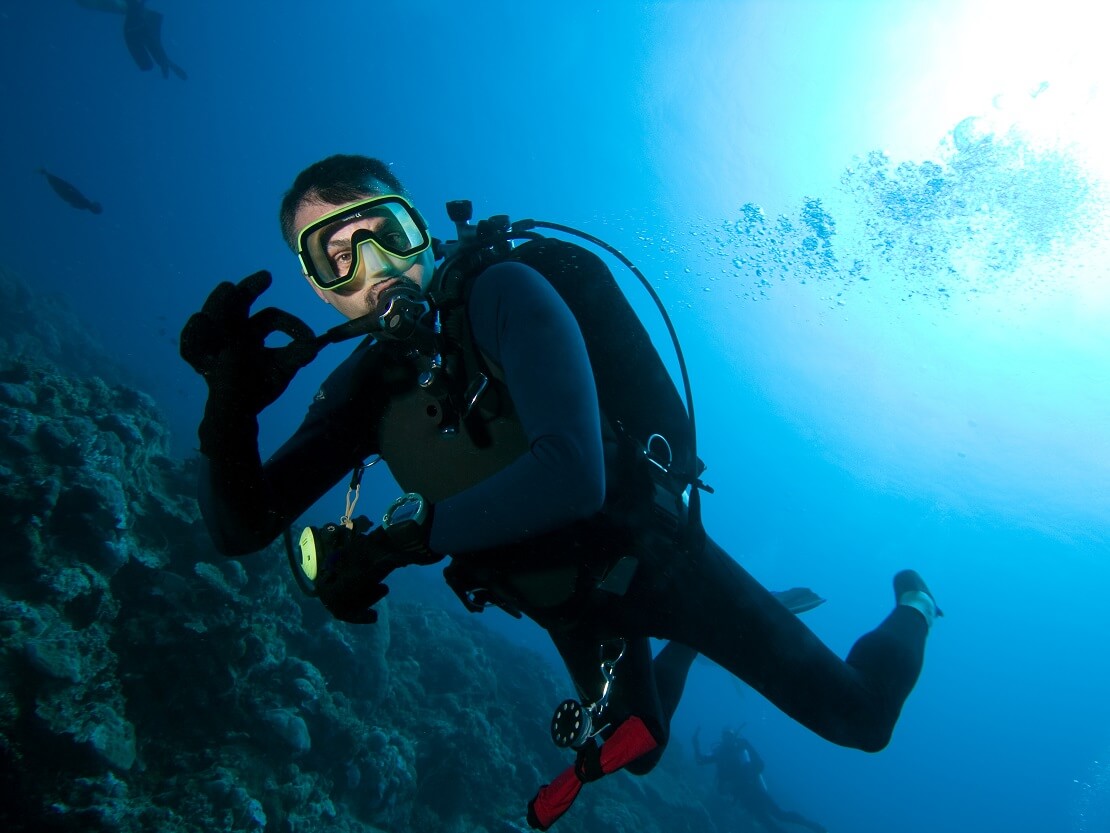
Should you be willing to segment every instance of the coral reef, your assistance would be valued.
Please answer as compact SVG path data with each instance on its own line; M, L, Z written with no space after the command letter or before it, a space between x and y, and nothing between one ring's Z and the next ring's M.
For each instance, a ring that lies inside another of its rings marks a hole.
M19 334L11 317L0 372L0 516L7 538L0 588L0 779L0 828L9 831L273 831L283 833L399 831L493 833L522 829L526 801L570 761L546 737L550 710L567 688L539 657L488 632L476 617L426 604L385 602L379 624L354 628L335 621L313 600L300 596L279 547L242 561L225 560L210 547L193 498L194 462L171 459L166 428L154 402L140 391L51 360L63 348L35 349L46 333L75 330L38 320L35 332ZM696 791L665 767L645 780L619 775L589 786L563 825L579 831L714 831ZM9 275L0 274L0 298L28 300Z

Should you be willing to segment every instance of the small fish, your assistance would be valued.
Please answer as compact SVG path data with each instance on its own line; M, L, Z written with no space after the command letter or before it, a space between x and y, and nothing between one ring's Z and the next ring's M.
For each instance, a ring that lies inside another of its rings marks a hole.
M52 188L62 199L75 208L89 211L95 214L99 214L103 211L101 204L90 200L81 193L73 184L50 173L44 168L39 168L38 172L44 175Z

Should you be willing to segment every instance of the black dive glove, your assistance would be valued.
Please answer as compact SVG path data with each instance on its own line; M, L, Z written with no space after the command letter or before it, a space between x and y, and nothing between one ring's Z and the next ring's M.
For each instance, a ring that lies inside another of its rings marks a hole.
M218 441L222 421L228 417L254 417L282 394L298 370L313 360L320 349L313 331L303 321L287 312L269 306L251 316L250 307L273 282L269 271L259 271L237 283L223 282L212 291L200 311L190 317L183 328L180 339L180 354L205 380L209 389L209 398L199 431L202 453ZM293 340L281 347L266 347L265 340L276 331L286 334Z
M341 544L327 555L320 566L315 586L320 600L332 615L339 619L352 624L369 624L377 621L378 613L371 608L389 592L384 580L393 570L405 564L390 545L383 529L379 527L368 534L338 532Z
M330 537L330 543L324 543L325 547L336 547L322 557L315 585L318 596L327 609L337 618L353 624L367 624L377 622L378 614L372 607L389 593L384 580L395 569L409 565L433 563L443 557L426 553L418 554L408 549L401 549L383 526L364 534L331 524L321 530L313 530L321 542ZM366 518L358 518L355 527L365 528L370 524Z

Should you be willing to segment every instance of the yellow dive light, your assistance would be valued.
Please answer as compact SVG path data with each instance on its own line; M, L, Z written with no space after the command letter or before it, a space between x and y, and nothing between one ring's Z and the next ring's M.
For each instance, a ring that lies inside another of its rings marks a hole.
M306 526L299 539L299 546L301 555L300 568L303 574L311 581L315 581L318 570L318 560L315 530L312 526Z

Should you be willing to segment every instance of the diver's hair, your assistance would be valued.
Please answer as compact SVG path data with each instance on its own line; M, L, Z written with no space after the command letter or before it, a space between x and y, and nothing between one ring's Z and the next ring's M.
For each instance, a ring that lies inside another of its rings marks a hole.
M279 217L283 237L288 246L295 251L297 230L294 226L296 210L301 203L309 199L337 205L385 193L407 196L402 184L385 163L377 159L359 155L336 154L314 163L298 174L292 185L283 197Z

